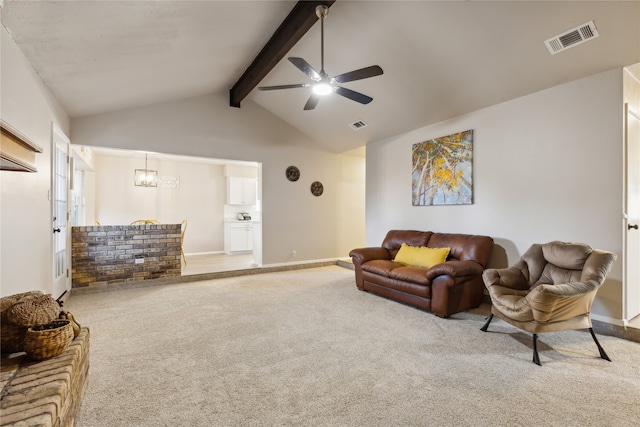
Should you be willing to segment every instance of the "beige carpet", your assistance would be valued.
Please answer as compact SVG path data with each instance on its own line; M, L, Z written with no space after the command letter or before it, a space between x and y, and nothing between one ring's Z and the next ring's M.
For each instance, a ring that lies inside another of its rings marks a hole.
M488 334L479 331L489 310L487 306L446 319L356 289L352 271L333 266L310 269L72 296L65 306L85 326L91 327L91 343L89 383L76 425L80 427L133 426L580 426L637 426L640 415L640 344L602 335L599 340L614 362L602 361L588 332L575 331L540 335L539 346L542 367L532 364L531 336L495 319Z

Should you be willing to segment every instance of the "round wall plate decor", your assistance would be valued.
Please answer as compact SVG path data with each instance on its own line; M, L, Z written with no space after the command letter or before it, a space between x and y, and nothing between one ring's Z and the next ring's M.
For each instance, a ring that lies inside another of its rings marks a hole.
M311 192L314 196L319 196L323 194L323 184L318 181L316 181L312 183L310 188Z
M295 166L289 166L286 170L286 176L288 180L293 182L297 181L300 177L300 170Z

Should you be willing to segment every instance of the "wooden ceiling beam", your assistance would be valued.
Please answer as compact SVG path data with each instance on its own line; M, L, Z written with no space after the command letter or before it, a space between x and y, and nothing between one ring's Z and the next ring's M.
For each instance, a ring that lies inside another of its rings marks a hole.
M251 64L230 90L230 106L239 108L241 102L266 76L282 59L290 50L315 23L318 19L315 12L316 6L321 5L331 6L336 0L326 0L322 1L298 1L292 10Z

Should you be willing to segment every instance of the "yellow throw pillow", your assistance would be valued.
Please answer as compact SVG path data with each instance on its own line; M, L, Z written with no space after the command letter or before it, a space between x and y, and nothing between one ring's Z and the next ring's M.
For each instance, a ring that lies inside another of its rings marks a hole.
M401 247L396 255L394 261L407 265L414 265L417 260L420 247L409 246L408 244L402 243Z
M415 247L403 243L394 260L395 261L407 265L425 268L429 268L435 265L446 261L450 251L449 247L443 248Z
M426 268L430 268L435 265L445 262L450 252L450 247L439 248L435 248L423 247L420 250L420 254L418 266Z

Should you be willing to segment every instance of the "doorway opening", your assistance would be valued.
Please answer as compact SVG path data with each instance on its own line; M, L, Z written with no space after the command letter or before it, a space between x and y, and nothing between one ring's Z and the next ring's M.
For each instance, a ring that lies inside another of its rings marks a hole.
M138 221L150 221L167 224L182 224L182 276L261 267L261 246L261 164L257 162L209 158L99 147L72 145L74 188L71 199L72 226L86 226L129 225ZM242 224L251 226L250 245L242 247L234 246L234 251L228 251L228 223L238 223L238 212L249 213L251 220ZM229 198L229 179L238 177L245 178L255 186L254 198L240 204L231 204ZM157 186L136 186L134 182L135 170L141 168L157 171Z

